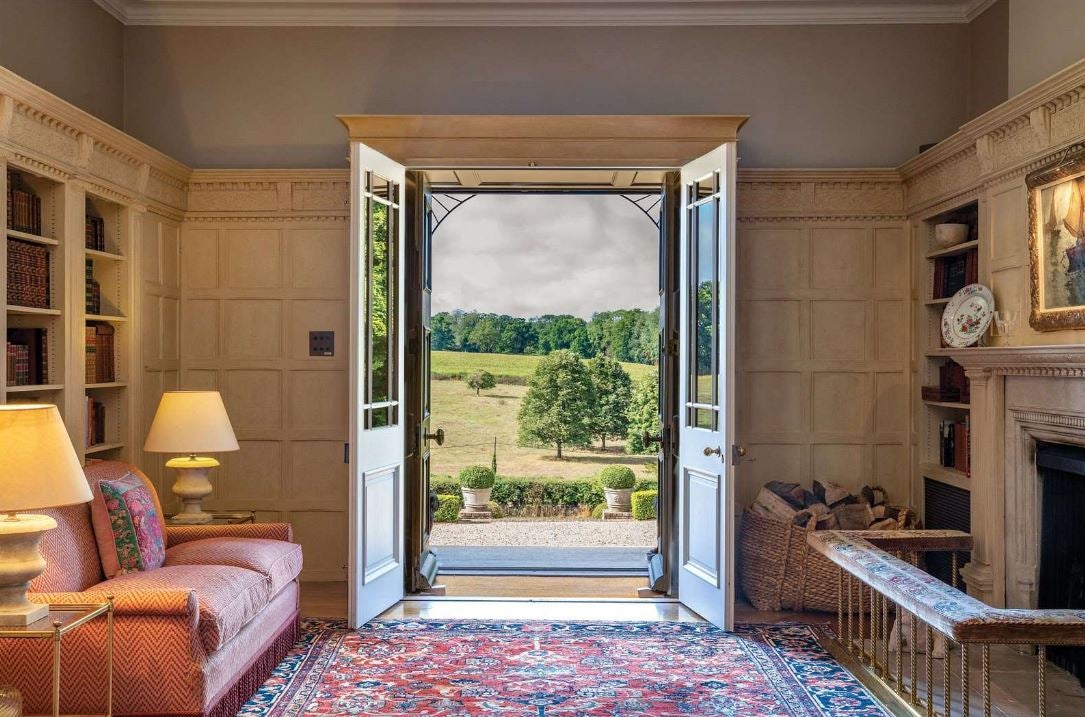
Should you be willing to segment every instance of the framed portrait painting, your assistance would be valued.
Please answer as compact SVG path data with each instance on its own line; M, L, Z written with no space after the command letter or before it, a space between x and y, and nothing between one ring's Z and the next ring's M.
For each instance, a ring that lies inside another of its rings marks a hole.
M1031 299L1030 325L1036 330L1045 331L1085 328L1085 144L1078 144L1067 149L1057 161L1028 175L1027 180L1029 206Z

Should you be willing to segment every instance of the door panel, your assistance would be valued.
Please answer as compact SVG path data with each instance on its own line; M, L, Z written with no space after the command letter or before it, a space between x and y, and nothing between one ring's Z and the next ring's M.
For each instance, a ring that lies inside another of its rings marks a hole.
M413 592L429 590L435 586L438 569L437 557L429 548L429 537L432 530L435 497L430 495L430 443L436 431L431 426L431 310L432 278L431 257L433 226L430 191L423 172L407 172L407 197L406 210L409 221L407 236L408 293L405 298L407 331L407 372L406 399L407 427L405 451L409 521L407 537L407 589Z
M679 554L678 587L682 602L711 622L726 629L732 629L734 577L734 468L730 460L734 435L734 344L735 340L734 247L735 146L731 142L687 165L681 172L680 262L679 417Z
M403 214L404 168L357 141L351 144L351 331L350 350L351 381L350 442L350 538L349 623L356 627L388 608L402 597L404 588L403 531L404 428L402 412L404 343L403 338L403 283L404 229Z

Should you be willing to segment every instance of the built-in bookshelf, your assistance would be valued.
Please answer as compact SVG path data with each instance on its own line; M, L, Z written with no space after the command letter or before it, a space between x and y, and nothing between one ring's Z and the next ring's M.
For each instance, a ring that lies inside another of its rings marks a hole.
M131 401L128 388L132 335L132 304L130 208L116 201L90 193L64 179L41 174L10 162L0 174L0 188L7 199L0 226L5 234L0 260L5 269L0 278L4 308L0 324L6 339L5 361L0 368L0 402L51 403L59 407L79 455L97 458L129 458Z
M979 231L979 204L972 202L951 210L920 220L917 226L919 259L917 275L917 331L918 343L916 412L918 441L917 450L919 486L927 479L941 482L966 491L970 490L970 394L968 381L963 369L949 357L950 349L943 345L941 334L942 315L953 294L965 285L979 281L980 250ZM940 247L935 240L935 226L943 223L965 224L970 227L965 241L950 247Z

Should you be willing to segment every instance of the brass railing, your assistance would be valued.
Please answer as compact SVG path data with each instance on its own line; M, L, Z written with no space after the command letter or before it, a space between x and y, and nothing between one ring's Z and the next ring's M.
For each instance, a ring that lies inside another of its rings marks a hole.
M1085 645L1085 611L1061 610L1008 610L992 608L958 590L957 552L971 550L971 536L954 531L913 531L888 533L826 531L810 533L807 542L839 567L836 635L827 647L894 713L934 717L991 715L991 647L998 645L1028 646L1036 649L1036 715L1046 717L1046 648L1052 645ZM952 585L947 585L917 568L920 553L952 552ZM970 683L970 672L979 660L980 688ZM959 675L952 670L954 660L959 660ZM931 654L942 651L942 659Z

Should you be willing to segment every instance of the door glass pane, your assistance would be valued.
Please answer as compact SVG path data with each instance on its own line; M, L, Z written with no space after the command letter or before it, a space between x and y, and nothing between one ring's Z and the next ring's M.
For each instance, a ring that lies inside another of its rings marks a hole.
M371 202L370 226L372 259L371 272L371 306L369 327L372 363L371 403L389 401L390 375L390 335L389 328L393 322L389 275L389 207L377 202Z
M714 430L717 424L718 324L718 286L719 200L717 175L714 174L689 186L688 196L689 255L687 284L689 292L689 365L690 379L687 421L689 425Z
M396 350L398 259L397 237L398 205L385 203L396 198L397 185L369 172L366 178L366 196L363 200L365 237L363 243L366 253L365 313L366 317L365 356L366 363L365 410L366 428L377 428L397 424L397 367L398 354Z

